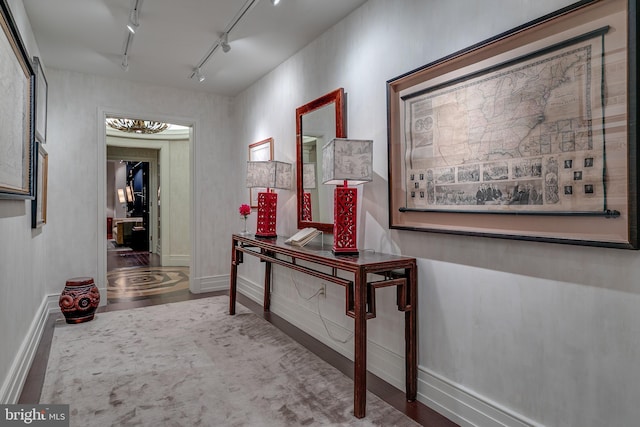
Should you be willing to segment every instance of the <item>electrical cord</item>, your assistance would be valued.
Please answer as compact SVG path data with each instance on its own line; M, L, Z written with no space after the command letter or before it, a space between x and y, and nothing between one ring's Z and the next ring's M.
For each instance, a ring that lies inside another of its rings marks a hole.
M290 270L290 278L293 283L297 293L300 298L306 301L309 301L314 298L318 296L322 293L324 288L322 287L317 290L314 294L308 297L304 297L301 293L297 283L293 276L293 272L294 271Z
M351 332L346 338L342 339L335 337L330 331L325 319L322 314L320 308L320 298L317 298L317 313L329 338L334 341L339 343L344 344L350 341L354 337L354 332ZM326 283L322 283L322 285L315 293L308 297L304 297L301 293L297 282L294 278L294 272L290 270L290 278L294 286L299 297L305 301L309 301L317 297L323 293L326 287Z
M343 344L344 344L350 341L354 335L354 332L351 332L346 338L342 339L337 338L333 336L328 327L324 318L321 313L320 308L320 298L318 298L317 302L317 306L318 314L326 331L329 338L336 342Z

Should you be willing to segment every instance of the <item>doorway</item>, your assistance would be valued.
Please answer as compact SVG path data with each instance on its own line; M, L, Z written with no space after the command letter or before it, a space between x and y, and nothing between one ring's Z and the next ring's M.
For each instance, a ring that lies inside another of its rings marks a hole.
M107 234L112 234L106 238L113 240L115 245L119 247L125 246L138 251L147 250L152 253L158 253L160 245L160 208L159 197L160 179L159 172L160 154L158 149L143 148L136 148L107 145L106 174L106 196Z
M157 220L159 221L157 194L157 180L151 179L151 172L157 170L157 150L148 150L147 158L136 157L135 151L130 155L131 149L116 147L107 147L107 197L106 201L107 211L107 274L116 268L141 267L152 265L161 265L155 242L159 240Z
M136 299L179 292L189 292L191 240L191 165L192 127L170 125L166 133L148 134L126 133L110 129L105 125L106 209L107 231L104 235L107 247L106 262L107 298L108 302Z

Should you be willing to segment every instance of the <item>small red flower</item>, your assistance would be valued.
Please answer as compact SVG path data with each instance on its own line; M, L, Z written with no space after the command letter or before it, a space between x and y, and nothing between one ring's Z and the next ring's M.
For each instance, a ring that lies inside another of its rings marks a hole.
M251 208L250 206L246 204L242 204L239 208L239 214L245 218L251 213Z

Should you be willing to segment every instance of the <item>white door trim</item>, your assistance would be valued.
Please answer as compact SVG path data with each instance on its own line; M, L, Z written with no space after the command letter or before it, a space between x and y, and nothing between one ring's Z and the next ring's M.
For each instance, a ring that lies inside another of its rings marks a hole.
M190 180L190 220L189 231L191 244L190 269L190 290L195 293L199 292L198 282L193 280L200 268L195 251L196 242L195 215L199 208L199 200L193 195L198 193L197 186L195 161L196 157L198 119L170 116L154 113L135 113L124 111L120 108L106 107L97 107L97 152L96 161L97 187L96 191L97 199L97 255L98 253L96 283L102 295L106 295L107 289L106 270L106 252L107 242L105 229L106 225L106 162L107 158L106 151L106 120L107 116L128 117L150 120L156 120L190 127L189 150ZM106 305L107 297L101 299L101 305Z

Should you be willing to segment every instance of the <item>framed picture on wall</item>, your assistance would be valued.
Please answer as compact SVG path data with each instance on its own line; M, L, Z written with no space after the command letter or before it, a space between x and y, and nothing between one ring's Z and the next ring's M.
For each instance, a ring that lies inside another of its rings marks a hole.
M41 227L46 223L47 217L47 197L48 175L48 155L41 142L37 142L37 151L36 172L35 199L31 201L32 211L32 228L37 228Z
M0 97L0 132L0 198L32 199L34 195L34 151L33 118L34 111L33 96L34 74L32 66L6 0L0 0L0 79L4 91Z
M436 61L387 82L388 104L389 215L391 228L623 248L638 248L637 169L637 71L636 40L637 12L633 0L582 1Z
M33 57L35 76L35 130L36 136L41 143L46 143L47 131L47 116L48 94L48 85L42 66L40 59L37 57Z
M273 138L268 138L249 145L249 161L269 161L273 160ZM258 193L267 190L260 188L250 188L250 205L253 209L258 207Z

